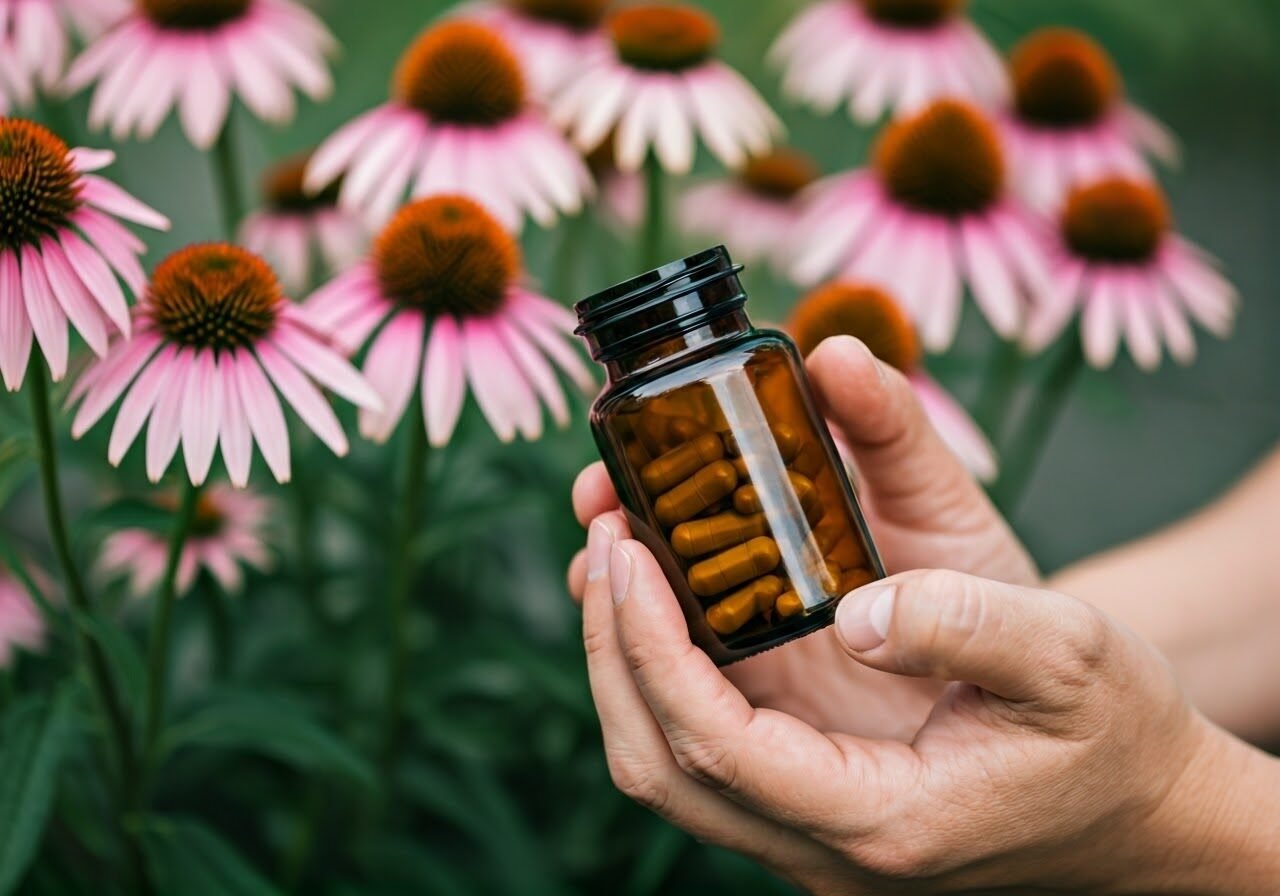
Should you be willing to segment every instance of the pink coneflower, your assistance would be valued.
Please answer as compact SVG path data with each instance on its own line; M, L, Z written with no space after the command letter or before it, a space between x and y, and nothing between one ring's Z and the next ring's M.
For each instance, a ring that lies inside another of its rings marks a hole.
M520 285L521 262L518 244L484 208L465 196L445 195L416 201L402 208L376 239L371 257L316 292L303 308L319 327L336 334L354 352L380 327L365 358L364 373L382 399L383 409L360 412L360 433L377 442L389 439L419 384L426 429L432 445L443 445L450 439L462 408L468 382L486 419L503 442L518 434L532 440L542 432L541 402L545 404L561 426L568 421L567 401L549 359L586 390L593 380L569 337L577 323L570 311Z
M1113 364L1122 335L1135 362L1145 370L1159 366L1163 345L1174 359L1184 364L1194 360L1196 347L1188 316L1221 338L1230 333L1239 299L1235 290L1217 270L1213 258L1171 231L1170 211L1158 187L1146 182L1110 178L1072 191L1061 215L1052 264L1053 285L1032 310L1024 340L1027 349L1040 350L1055 340L1079 310L1084 354L1092 366L1104 368Z
M136 257L145 251L145 246L116 221L117 217L154 228L168 229L168 220L102 177L92 173L110 164L115 157L110 151L71 148L46 128L23 119L0 118L0 373L8 390L15 391L22 385L34 336L55 380L65 376L68 356L68 320L99 357L107 351L109 327L113 326L127 335L130 331L129 309L117 275L134 295L140 291L146 279Z
M791 272L798 282L810 286L834 274L889 285L918 324L926 348L944 350L953 340L961 313L963 285L967 283L976 301L996 332L1007 339L1018 335L1027 301L1045 284L1045 259L1037 222L1006 196L1004 162L996 130L976 107L960 101L940 99L915 115L892 123L879 139L872 166L818 182L792 245L797 258Z
M794 98L828 114L847 99L850 116L861 123L875 122L886 112L911 113L934 99L952 97L987 104L1001 100L1007 93L1007 78L998 55L974 25L964 15L965 0L825 0L802 12L777 40L770 52L772 61L784 68L784 90Z
M1122 82L1106 52L1087 35L1069 28L1046 28L1028 37L1012 52L1009 63L1014 89L1012 108L1001 121L1018 190L1037 208L1056 210L1067 191L1075 185L1094 181L1106 175L1149 177L1145 153L1171 163L1177 157L1176 141L1164 126L1140 108L1124 100Z
M292 0L138 0L132 13L87 48L72 64L65 81L68 90L77 91L97 81L88 119L92 128L110 127L113 137L120 140L131 134L145 140L154 134L171 108L176 106L185 134L194 145L205 150L213 145L222 131L233 96L238 96L255 115L271 123L285 123L294 116L293 88L316 100L328 95L333 84L324 58L337 47L330 32L312 12Z
M363 256L368 237L366 229L358 217L337 205L338 187L336 183L315 195L303 190L303 178L309 154L301 154L285 160L270 168L264 175L262 189L265 207L248 215L241 226L240 239L246 248L261 255L274 266L287 292L298 293L307 288L319 267L329 274L341 272Z
M520 60L533 94L539 99L546 99L565 84L580 68L584 59L599 49L606 40L600 26L611 0L480 0L461 6L459 15L486 23L502 34Z
M263 572L272 564L265 533L272 511L271 502L250 492L238 491L225 485L213 485L202 492L197 502L190 532L179 557L176 582L179 596L190 591L201 569L206 570L227 594L238 594L244 585L243 565ZM104 540L97 564L99 573L107 580L127 574L130 594L143 598L153 592L165 570L168 551L168 536L142 527L117 530ZM172 499L166 502L167 509L175 509L178 503Z
M22 584L12 577L0 565L0 669L6 669L13 661L17 648L36 652L44 646L45 625L38 609Z
M712 17L693 7L674 4L643 4L619 10L607 20L612 43L585 60L583 69L552 103L552 118L569 131L583 152L595 149L616 127L615 152L618 167L625 173L639 170L651 148L664 170L681 175L691 170L695 153L695 131L720 162L736 169L750 156L766 153L782 129L779 120L742 76L714 57L720 31Z
M392 85L392 100L345 125L318 148L309 165L305 183L309 191L318 192L345 174L338 200L345 206L363 211L374 226L383 224L408 194L414 197L450 192L472 196L490 208L509 228L516 229L526 213L543 226L552 225L558 213L576 214L592 187L581 156L531 106L519 62L503 38L494 30L474 22L451 20L424 30L401 58Z
M793 312L789 327L802 353L808 355L825 339L840 335L850 335L861 339L878 359L902 372L910 382L926 414L943 439L971 472L982 481L994 481L998 471L995 453L989 441L961 406L924 370L920 343L914 328L901 306L892 296L875 286L847 281L836 281L819 288L801 300Z
M108 461L117 466L148 420L146 472L153 483L162 477L181 441L191 482L204 482L219 444L231 481L241 488L248 482L254 441L278 482L290 479L289 441L277 389L303 420L337 455L345 455L349 444L332 409L312 380L363 408L379 408L378 398L354 368L323 341L286 297L268 264L243 248L218 243L189 246L169 256L157 266L145 295L135 312L137 331L131 341L116 341L107 357L91 366L73 389L72 400L83 400L71 429L77 439L93 426L120 397L124 395L110 439Z
M753 158L732 178L718 180L688 189L681 204L681 222L685 230L702 236L711 237L732 246L735 256L745 261L766 260L782 266L789 257L787 245L800 218L801 211L800 194L817 178L818 170L809 156L791 149L778 149L766 155Z
M33 102L37 88L48 92L56 87L65 70L71 41L68 24L87 37L94 36L123 15L128 9L128 0L0 0L0 114L6 110L6 95L22 107Z

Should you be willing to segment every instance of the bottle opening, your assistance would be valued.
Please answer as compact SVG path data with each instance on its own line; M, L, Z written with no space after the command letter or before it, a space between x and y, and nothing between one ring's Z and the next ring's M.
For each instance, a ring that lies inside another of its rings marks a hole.
M654 342L679 335L742 308L747 298L738 277L743 266L734 264L725 246L718 246L669 263L618 284L582 300L573 307L580 322L576 332L586 339L592 358L599 362L611 361Z

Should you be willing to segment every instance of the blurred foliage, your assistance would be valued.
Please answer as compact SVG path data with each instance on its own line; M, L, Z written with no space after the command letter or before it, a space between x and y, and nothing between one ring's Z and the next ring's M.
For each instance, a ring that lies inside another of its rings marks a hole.
M743 860L692 841L618 795L610 785L585 678L576 611L565 596L562 571L583 537L567 506L572 476L595 455L585 425L586 399L575 404L573 426L532 445L499 445L471 406L452 446L431 456L424 525L415 541L410 720L403 763L385 787L372 760L380 719L387 623L382 598L404 432L383 448L359 442L342 462L299 433L292 489L262 486L279 500L279 566L273 575L251 575L245 595L228 605L231 653L220 668L208 582L178 606L166 759L148 816L128 819L165 894L586 894L782 893L789 890ZM1206 344L1198 367L1146 377L1129 368L1087 376L1018 521L1046 563L1057 563L1163 521L1207 498L1275 438L1280 422L1280 362L1272 344L1279 326L1273 174L1278 138L1280 5L1268 0L974 0L974 16L1002 47L1043 23L1072 23L1091 30L1116 54L1133 96L1171 123L1185 140L1188 172L1170 177L1170 191L1184 229L1222 256L1246 294L1241 336L1229 345ZM34 856L22 893L133 893L119 839L101 820L112 812L96 727L82 683L68 677L70 642L60 634L49 653L24 659L5 682L0 748L0 893ZM382 97L399 48L444 2L317 2L343 44L332 102L303 108L296 124L267 131L236 109L237 147L251 173L273 158L309 146ZM725 51L785 114L794 143L812 152L829 171L863 160L871 136L838 115L825 120L782 104L763 52L801 0L706 0L726 25ZM152 241L152 261L179 245L218 234L217 207L208 165L169 122L155 142L122 146L114 177L175 219L174 232ZM64 439L65 481L79 559L87 569L104 532L123 525L164 526L140 499L149 494L136 449L118 471L104 464L107 426L78 443ZM20 396L0 395L0 534L11 558L29 555L50 566L36 490L26 407ZM103 645L127 695L142 694L144 613L117 586L97 588L103 617L78 621ZM575 256L569 300L632 273L632 250L595 225ZM962 394L973 388L988 334L970 315L962 340L935 370ZM750 271L757 318L779 319L795 294L763 271ZM567 228L526 236L526 257L535 275L549 278ZM63 123L85 120L82 96L58 111ZM290 534L297 519L311 521L306 544ZM88 146L108 143L70 127ZM715 172L703 152L698 176Z

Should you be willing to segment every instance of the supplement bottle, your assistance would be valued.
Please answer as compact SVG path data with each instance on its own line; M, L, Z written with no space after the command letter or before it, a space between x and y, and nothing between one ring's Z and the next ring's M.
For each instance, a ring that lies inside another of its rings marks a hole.
M590 413L594 436L637 539L654 552L682 605L693 639L721 666L748 657L829 625L841 595L885 574L823 418L815 410L795 344L783 333L754 329L743 308L747 299L727 250L717 247L669 264L594 295L574 307L593 358L607 367L608 383Z

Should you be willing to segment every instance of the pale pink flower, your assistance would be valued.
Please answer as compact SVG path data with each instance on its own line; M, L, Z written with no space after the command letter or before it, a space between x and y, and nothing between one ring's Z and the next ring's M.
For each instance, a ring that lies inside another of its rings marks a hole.
M824 0L803 11L781 35L770 51L770 59L784 69L784 92L826 114L847 101L850 117L861 123L873 123L887 112L911 113L937 98L967 99L983 105L1001 101L1008 91L1006 74L996 51L964 14L964 0Z
M581 67L584 59L599 49L607 40L600 26L610 0L479 0L461 5L456 12L459 16L482 22L494 28L505 38L519 59L534 96L544 101L566 83Z
M6 668L13 662L15 650L19 648L30 651L38 651L43 647L45 636L44 621L37 607L23 585L0 566L0 669Z
M298 294L312 284L312 278L317 271L327 274L340 273L363 256L368 240L367 230L358 216L337 206L338 184L315 195L303 190L303 177L309 154L302 154L282 161L269 169L263 179L264 207L249 214L240 228L240 241L245 247L262 256L275 267L287 292Z
M532 106L518 60L501 36L491 28L470 21L450 20L426 29L402 56L394 79L392 99L340 128L321 145L310 161L305 182L307 189L317 193L344 175L338 202L363 213L372 226L382 226L407 195L417 197L449 192L468 195L487 205L510 229L517 229L526 213L544 227L553 224L558 214L576 214L592 188L584 162L560 133L550 126Z
M222 484L215 484L204 490L199 496L190 532L181 552L177 569L176 585L179 596L189 593L201 569L206 570L227 594L237 594L244 588L244 566L260 571L268 571L272 561L266 533L273 509L271 501L251 492L239 491ZM126 528L114 532L104 539L97 563L98 573L107 580L127 575L129 592L136 597L144 597L152 593L165 571L168 553L168 535L145 528ZM176 501L170 499L169 505L176 506Z
M732 177L712 181L687 189L681 202L680 222L686 231L724 243L731 247L735 256L744 261L768 261L782 270L790 256L788 244L802 215L801 193L817 178L818 170L810 157L793 150L779 149L766 155L753 158Z
M1160 122L1124 98L1122 82L1106 52L1086 34L1068 28L1049 28L1036 32L1015 48L1010 58L1013 87L1012 105L1000 118L1016 188L1036 209L1055 210L1071 187L1110 175L1149 178L1148 154L1171 164L1178 155L1176 140Z
M181 442L189 476L194 485L204 483L219 445L231 481L240 488L247 484L255 441L276 480L286 482L291 474L288 433L277 390L315 434L340 457L349 445L338 419L316 383L363 408L379 408L378 398L357 371L316 332L283 293L273 271L259 258L241 247L215 243L190 246L171 255L157 266L145 295L135 311L137 330L131 340L116 341L106 358L90 366L73 389L71 400L81 402L71 433L80 438L123 396L110 438L108 460L118 465L147 422L146 473L153 483L162 477Z
M373 334L364 362L364 373L382 400L382 408L361 410L359 426L364 437L381 442L390 437L419 387L427 434L434 446L448 443L464 404L468 382L485 418L501 440L538 438L542 431L542 403L560 426L568 423L569 408L553 363L584 389L591 388L592 379L571 338L576 321L569 310L521 285L521 263L518 244L482 206L465 196L445 195L415 201L402 209L376 239L371 256L316 292L303 307L316 326L335 335L349 351L356 352Z
M316 101L331 93L332 82L325 58L337 48L331 33L313 13L293 0L138 0L132 13L97 39L72 63L64 82L68 90L77 91L97 82L89 112L90 128L109 128L117 140L133 135L143 140L153 136L170 110L176 107L184 132L194 145L204 150L212 146L220 135L234 96L262 120L281 125L292 119L295 109L294 88Z
M6 111L8 99L25 107L34 100L37 89L48 92L57 87L64 73L71 44L70 25L86 37L93 36L128 12L128 0L0 0L0 115Z
M1052 286L1033 308L1023 342L1028 350L1039 351L1057 339L1079 311L1084 354L1092 367L1107 368L1114 362L1122 336L1137 366L1149 371L1159 366L1163 348L1179 363L1188 364L1195 358L1196 345L1189 318L1223 339L1231 332L1239 300L1236 290L1219 272L1214 259L1172 231L1168 207L1158 187L1148 182L1112 178L1077 188L1068 196L1052 241Z
M951 345L958 327L965 283L994 330L1005 339L1019 336L1027 304L1047 283L1046 260L1039 232L1042 225L1006 194L1004 161L995 129L975 106L954 100L939 100L915 115L892 123L880 138L872 166L817 182L791 247L795 257L791 275L802 285L813 285L834 275L883 284L891 288L917 323L925 346L933 352Z
M117 217L160 230L170 227L167 219L95 172L114 161L111 151L67 147L56 135L36 123L20 119L0 118L0 372L10 392L22 386L34 336L56 382L66 374L69 348L68 321L97 355L105 355L113 326L127 335L132 327L125 292L117 278L136 296L146 281L137 257L145 251L145 245L116 221Z
M637 172L651 150L665 171L681 175L692 169L696 135L725 166L740 167L751 155L765 154L782 131L781 123L755 90L742 76L713 56L720 36L716 22L707 14L691 6L655 3L631 6L614 13L607 22L612 42L584 60L584 67L551 104L552 120L568 131L584 153L593 150L614 133L616 166L623 172Z
M853 336L863 341L878 359L902 372L911 384L923 409L940 436L975 477L985 482L994 481L998 473L996 455L989 441L960 404L925 371L919 340L916 331L901 305L887 292L877 286L849 281L835 281L818 288L801 300L794 310L788 327L803 354L807 355L825 339L835 336Z

